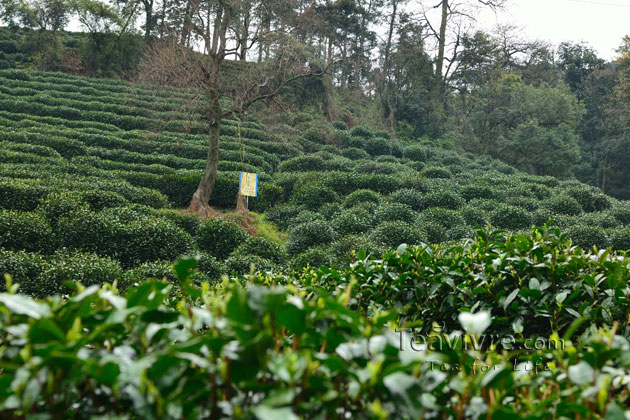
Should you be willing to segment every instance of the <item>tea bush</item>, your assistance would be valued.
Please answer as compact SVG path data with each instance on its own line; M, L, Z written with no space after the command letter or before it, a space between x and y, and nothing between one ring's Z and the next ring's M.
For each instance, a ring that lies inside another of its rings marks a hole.
M366 152L372 156L388 155L392 153L392 146L389 140L379 137L374 137L366 140L363 147Z
M369 237L370 241L384 246L390 248L394 248L404 243L410 245L414 245L426 242L425 238L421 231L410 224L393 221L387 221L380 224L370 233Z
M364 126L356 126L351 129L350 134L354 137L359 137L364 139L368 139L373 137L374 136L374 132L373 131L370 127Z
M610 238L610 245L612 246L613 250L628 251L630 250L630 227L626 227L624 228L615 230L611 233Z
M452 177L452 173L447 168L439 167L425 167L420 173L427 178L446 179Z
M557 195L543 202L543 205L553 212L562 215L568 215L573 216L581 214L583 212L582 207L577 200L567 195Z
M294 193L292 200L295 204L304 206L310 209L317 209L324 204L338 202L340 199L337 193L331 189L320 185L309 185L300 189Z
M609 245L609 240L604 229L598 226L580 225L575 225L568 228L568 235L572 240L575 245L585 249L588 249L594 246L600 249L606 249Z
M399 203L385 203L377 207L374 213L374 220L379 222L384 221L397 221L409 223L414 222L416 215L412 208L407 205Z
M369 203L380 204L381 200L381 195L378 193L368 189L360 189L362 190L357 190L346 196L343 203L344 207L349 208L353 207L361 203Z
M241 256L258 256L278 265L282 265L286 263L288 259L288 255L285 249L280 245L266 238L260 237L249 237L245 242L240 245L233 251L231 255L236 257Z
M423 208L426 209L436 207L444 208L454 210L458 209L465 203L461 196L456 193L443 190L431 192L423 196Z
M414 189L402 189L391 194L388 198L392 203L398 203L407 205L415 211L421 211L424 207L424 202L422 193Z
M17 250L36 251L48 252L54 249L54 241L52 235L52 230L46 219L38 213L0 210L0 248L4 248Z
M505 205L500 205L497 209L490 213L489 219L491 224L496 227L504 229L516 230L529 227L532 225L532 216L528 211L520 207Z
M307 222L296 226L289 231L289 238L286 244L286 249L290 255L296 255L301 253L313 246L326 244L332 242L337 235L327 222L315 220L317 221Z
M249 235L234 223L222 218L215 218L202 223L198 229L196 235L197 243L200 249L206 251L216 258L223 260L235 249L249 238Z

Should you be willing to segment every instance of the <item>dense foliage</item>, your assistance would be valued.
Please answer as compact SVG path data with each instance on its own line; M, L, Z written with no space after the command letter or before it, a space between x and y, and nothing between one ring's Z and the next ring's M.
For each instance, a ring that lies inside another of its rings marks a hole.
M0 293L0 412L9 418L36 414L80 418L98 415L131 415L146 418L288 418L325 416L363 418L416 418L424 416L448 418L622 418L629 397L625 383L630 370L627 322L627 288L630 266L625 256L586 253L572 246L556 230L536 229L528 236L508 236L483 230L476 239L454 247L403 247L380 258L363 257L349 266L305 271L296 277L261 275L193 286L195 259L184 259L175 265L171 283L150 280L120 293L115 283L101 287L74 285L78 290L68 299L49 298L41 302L15 292L19 286L8 283L8 293ZM492 334L513 334L514 341L501 352L488 351L487 344L475 345L488 327ZM421 340L408 327L430 327L431 333ZM550 341L544 346L527 345L527 337ZM448 335L462 328L468 332L466 348L461 336Z

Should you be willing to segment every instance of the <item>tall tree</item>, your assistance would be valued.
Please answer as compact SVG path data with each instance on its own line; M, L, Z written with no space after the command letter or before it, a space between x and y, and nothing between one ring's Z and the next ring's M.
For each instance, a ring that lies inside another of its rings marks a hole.
M322 73L320 69L305 64L308 60L303 49L282 31L261 35L275 38L276 45L281 45L270 60L254 67L244 65L230 73L230 77L226 77L224 63L227 56L239 51L237 36L238 32L239 12L243 10L243 0L190 1L189 28L204 46L205 55L198 54L184 46L173 43L155 45L141 66L141 76L143 80L156 83L178 85L196 90L203 105L203 119L208 125L208 149L204 173L190 203L189 210L205 218L210 216L209 202L215 183L218 170L220 143L220 128L223 119L236 113L244 113L253 103L271 99L292 81Z

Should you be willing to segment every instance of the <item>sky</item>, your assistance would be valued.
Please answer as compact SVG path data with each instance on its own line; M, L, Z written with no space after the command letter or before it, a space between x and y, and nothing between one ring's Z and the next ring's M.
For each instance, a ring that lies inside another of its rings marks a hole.
M617 55L615 51L621 45L622 39L625 35L630 35L630 0L509 0L505 11L495 13L487 9L480 12L477 22L480 27L489 30L497 24L513 24L523 29L523 37L531 39L540 39L550 41L556 45L564 41L585 41L598 52L599 57L609 60L614 59Z

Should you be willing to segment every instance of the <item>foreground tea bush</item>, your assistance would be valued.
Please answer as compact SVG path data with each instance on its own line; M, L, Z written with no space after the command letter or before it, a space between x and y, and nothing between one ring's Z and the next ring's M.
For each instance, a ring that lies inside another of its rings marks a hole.
M625 383L630 370L630 343L614 328L595 329L572 341L568 333L561 348L528 352L486 352L481 349L462 350L461 344L438 345L442 336L434 335L425 351L413 344L411 335L393 330L396 314L383 312L368 318L349 309L349 289L341 288L336 296L315 287L308 297L293 287L258 286L254 283L284 283L283 277L252 277L247 289L229 280L213 288L206 284L200 288L190 285L195 260L182 260L174 267L179 286L156 281L146 282L122 294L113 286L80 286L71 299L38 301L15 293L16 287L9 284L9 292L0 294L0 411L2 418L45 417L84 418L129 416L146 419L245 418L271 419L320 418L462 418L481 419L558 418L609 419L624 418L624 408L630 401ZM480 322L495 322L484 312L461 318L462 326L474 334L484 332ZM549 339L562 340L553 334Z

